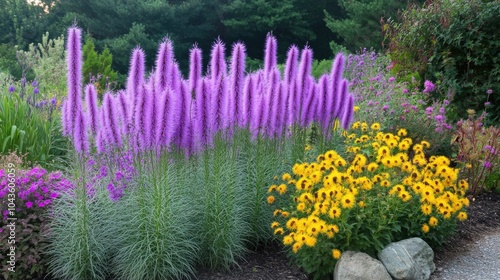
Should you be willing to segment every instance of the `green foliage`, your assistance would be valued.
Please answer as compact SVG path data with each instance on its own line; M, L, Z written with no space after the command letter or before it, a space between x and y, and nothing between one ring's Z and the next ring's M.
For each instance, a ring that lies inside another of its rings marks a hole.
M50 98L54 97L61 98L66 95L66 67L65 54L64 35L54 39L49 39L49 34L47 31L42 37L41 43L36 44L30 43L26 52L21 50L17 52L18 61L20 65L23 65L25 74L27 71L32 72L38 83L42 98Z
M22 78L21 77L21 70L16 60L16 50L14 46L15 45L7 44L0 44L0 72L7 73L13 76L18 79Z
M344 12L339 16L332 16L329 12L325 12L326 17L325 19L327 27L340 38L339 42L331 42L331 47L334 52L339 51L340 46L344 46L349 50L353 52L363 48L375 48L377 51L381 49L382 36L380 30L380 19L394 18L397 14L398 10L405 8L408 2L424 2L420 0L410 1L376 0L378 1L364 0L339 0L339 5Z
M281 182L270 186L268 200L274 207L275 221L270 225L288 250L293 260L315 279L323 279L330 278L341 252L349 250L366 252L373 257L391 242L412 237L421 237L434 247L440 245L449 238L454 231L458 220L462 221L468 217L463 210L470 203L464 194L468 184L464 181L457 182L458 169L451 168L449 159L442 156L432 156L427 160L423 150L430 145L425 142L415 143L402 129L396 134L379 132L380 127L366 124L359 126L354 125L346 137L347 155L343 157L333 149L317 156L316 160L312 162L296 163L292 169L293 174L284 173Z
M111 54L108 48L104 49L100 55L95 51L95 47L92 38L88 37L87 38L83 47L83 57L84 61L83 66L83 75L85 84L90 83L94 83L99 93L103 93L107 89L111 89L111 84L116 82L117 77L117 73L111 67L113 59Z
M332 69L332 66L333 60L324 60L318 61L320 60L314 60L312 66L312 75L317 79L318 79L324 74L330 73Z
M485 113L476 118L474 110L468 110L469 118L466 120L462 120L457 123L457 129L454 136L454 146L458 148L457 161L464 165L462 176L469 181L470 191L474 196L485 190L489 190L498 189L499 185L497 180L499 175L500 157L500 128L492 126L488 127L484 127Z
M417 72L425 79L433 80L443 88L454 94L452 118L457 119L466 115L466 109L472 109L479 111L483 109L487 89L500 92L500 46L496 33L500 26L498 15L500 11L500 3L496 1L483 1L479 0L461 1L441 0L429 2L421 8L414 6L400 15L401 23L389 22L384 25L385 36L388 41L389 52L402 76ZM500 110L498 106L500 99L497 93L491 100L492 105L490 119L495 122L500 117Z
M37 109L29 104L27 100L21 99L16 92L10 94L5 86L0 91L0 154L6 154L10 152L15 152L19 155L26 155L26 160L33 164L38 163L44 167L51 169L58 166L63 162L67 149L67 140L61 134L60 121L55 112L56 108L52 105L47 109Z

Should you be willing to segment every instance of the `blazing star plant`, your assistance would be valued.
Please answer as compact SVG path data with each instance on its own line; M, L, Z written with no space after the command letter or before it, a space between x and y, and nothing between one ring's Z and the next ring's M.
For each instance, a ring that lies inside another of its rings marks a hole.
M75 26L68 30L67 58L68 74L68 96L62 107L63 133L73 141L75 158L72 177L75 181L75 191L63 194L55 207L59 214L52 224L51 255L51 271L55 276L101 279L111 276L118 278L185 278L194 274L195 265L227 269L246 253L247 246L270 240L272 233L266 225L273 219L266 201L266 190L270 174L281 172L283 168L304 157L304 148L310 126L320 127L319 143L325 143L331 138L334 121L346 128L352 123L354 100L343 77L344 55L336 55L331 73L326 73L317 80L311 74L313 55L311 48L290 47L283 74L277 64L277 40L271 35L267 35L263 68L251 73L245 71L246 51L244 43L232 45L230 61L226 62L226 45L218 39L212 46L207 71L202 70L202 52L195 44L190 52L189 77L183 77L175 58L173 44L169 39L164 39L159 46L153 70L146 76L145 52L139 48L133 49L125 90L104 92L101 104L97 101L97 89L92 85L82 85L81 68L81 30Z

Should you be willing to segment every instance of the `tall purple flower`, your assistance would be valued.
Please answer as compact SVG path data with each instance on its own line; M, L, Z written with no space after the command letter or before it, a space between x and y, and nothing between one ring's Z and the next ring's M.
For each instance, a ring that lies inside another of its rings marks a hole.
M155 90L158 92L162 92L166 87L171 86L172 80L172 76L171 76L174 59L173 49L173 45L171 41L167 38L165 38L160 45L158 51L155 67Z
M212 83L213 84L217 83L217 78L220 76L225 76L227 68L225 60L225 46L223 42L219 38L212 47L211 54L210 68L210 72Z
M196 108L194 130L194 134L196 141L200 146L196 147L198 151L202 149L207 146L211 145L211 137L212 129L210 111L210 96L211 82L206 77L199 84L196 93Z
M188 89L189 89L189 85L187 82L183 82L181 86L181 101L179 106L181 114L180 113L179 128L178 127L180 141L179 146L180 148L184 148L187 156L192 152L193 145L192 132L192 111L193 101L192 96Z
M76 117L74 125L73 137L74 141L74 145L75 149L78 154L87 154L89 150L89 144L88 140L86 123L85 116L81 110L78 110L75 114Z
M70 136L71 134L71 122L69 110L70 108L68 104L69 103L67 99L63 101L61 106L62 118L62 134L65 136Z
M277 132L279 113L280 115L280 104L283 103L282 97L280 89L280 73L278 69L274 68L270 74L269 84L268 86L268 90L266 94L268 106L268 112L269 112L266 129L267 136L273 137Z
M143 50L137 47L133 50L130 64L130 68L127 80L127 94L131 101L130 106L132 106L132 109L130 113L130 117L134 119L137 115L136 112L138 109L138 107L142 101L140 101L143 90L144 83L145 67L145 54ZM130 122L136 122L131 119Z
M117 116L116 108L114 106L114 102L112 94L108 92L104 94L102 109L104 120L104 124L106 128L107 138L110 144L117 147L122 147L122 140L118 121Z
M253 75L249 75L245 77L245 81L243 90L242 111L242 120L241 127L245 127L249 125L250 123L251 118L253 110L252 104L253 106L254 84L254 77Z
M180 113L177 109L176 102L178 102L175 97L176 97L174 92L171 88L167 88L160 94L158 102L160 104L157 116L157 130L156 135L157 139L157 143L160 143L165 146L170 146L175 132L177 123L174 118Z
M304 99L303 103L303 107L301 117L301 124L304 128L305 127L309 126L313 120L315 114L317 110L316 111L317 103L317 87L315 86L313 78L309 76L310 77L306 77L309 79L309 83L308 92Z
M226 81L222 75L219 75L214 83L213 82L213 87L211 93L211 114L213 118L212 131L216 132L224 128L225 128L225 118L227 117L225 113L227 110L227 105L229 105L227 101L228 96L226 89Z
M201 49L198 48L196 43L190 51L190 62L189 83L189 88L188 88L191 95L195 95L193 93L196 89L202 77L202 54Z
M342 114L341 123L344 130L348 130L353 119L354 111L354 98L352 94L349 94L348 99L345 106L344 107L343 116Z
M232 116L237 124L241 127L243 123L243 113L242 106L243 92L245 73L245 67L246 49L244 44L237 43L233 45L231 65L230 72L230 77L229 96L228 101L231 101L232 105L228 105L228 116Z
M326 115L332 117L327 123L333 122L334 118L339 116L341 109L342 111L341 104L341 90L343 69L344 69L345 58L342 53L338 53L335 58L332 66L331 81L328 97L326 100L327 104L327 110Z
M99 125L97 113L98 112L97 103L97 92L93 84L88 84L85 88L85 96L87 113L86 115L89 126L91 132L95 135L98 129Z
M348 81L345 79L343 79L340 84L340 86L339 90L335 96L335 104L337 104L335 107L336 112L335 110L334 114L335 118L341 118L344 111L344 107L346 103L346 99L348 98L347 93L348 95Z
M128 96L125 90L121 90L117 93L118 95L119 103L122 117L121 122L122 120L123 132L126 134L130 132L131 126L130 120L131 118L131 111Z
M141 151L145 149L148 142L147 136L145 130L147 120L145 116L146 116L147 106L148 99L146 95L146 85L144 84L139 88L137 90L136 95L134 99L134 105L135 109L133 113L134 115L134 140L133 138L134 148L135 152Z
M312 50L307 46L302 50L301 57L297 77L297 93L298 94L294 95L296 106L294 107L298 108L297 115L300 118L304 109L303 106L303 99L306 98L309 93L310 83L309 77L311 72L312 64L312 55L313 57Z
M275 37L270 33L268 33L266 39L266 44L264 56L264 74L266 80L270 75L271 75L274 68L276 68L277 62L277 41Z
M69 111L66 112L70 114L69 119L70 121L68 129L71 134L73 131L73 126L76 121L77 114L81 109L82 72L82 61L81 38L81 29L76 27L72 27L68 29L67 54L67 78L68 100Z
M333 98L329 91L329 86L328 75L325 74L320 77L318 84L318 98L317 115L316 113L317 120L320 124L323 134L327 136L329 131L331 116L333 110L332 109L333 102L330 101L329 98L332 99Z

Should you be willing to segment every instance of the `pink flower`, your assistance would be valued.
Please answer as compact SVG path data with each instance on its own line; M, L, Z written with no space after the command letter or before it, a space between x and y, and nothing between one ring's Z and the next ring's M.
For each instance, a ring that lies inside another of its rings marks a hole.
M32 208L33 204L33 202L29 201L30 202L26 202L26 207L28 208Z
M433 91L434 91L435 87L435 86L431 81L427 80L424 83L424 90L423 92L425 93L429 93Z

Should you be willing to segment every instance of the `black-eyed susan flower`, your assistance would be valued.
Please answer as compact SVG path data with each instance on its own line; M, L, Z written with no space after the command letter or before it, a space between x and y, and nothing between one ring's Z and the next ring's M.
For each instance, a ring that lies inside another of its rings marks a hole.
M380 124L378 123L373 123L370 128L375 131L380 130Z
M422 204L421 206L421 210L423 214L428 215L430 215L432 213L432 209L433 209L431 204Z
M306 204L302 202L298 204L297 205L297 210L301 212L304 212L306 209Z
M281 216L284 218L288 218L290 214L290 213L286 211L282 211L284 212L281 212Z
M295 242L292 247L292 251L295 253L297 253L303 245L305 243L302 241L297 241L299 242Z
M297 229L298 224L298 220L295 218L290 218L286 223L286 227L291 230L293 230Z
M294 241L293 237L289 236L291 235L287 235L283 237L283 244L285 245L289 245L293 243Z
M271 228L274 229L279 227L280 225L280 223L276 221L275 221L271 223Z
M340 259L342 254L340 250L336 249L333 249L332 252L332 257L337 260Z
M341 213L341 209L337 207L331 207L329 211L328 210L328 214L332 219L340 217Z
M281 195L285 194L287 190L287 186L284 184L280 184L277 188L277 189L280 194Z
M432 227L436 227L438 224L438 219L435 217L430 217L430 220L429 218L428 224Z
M461 221L463 221L467 219L467 213L462 211L463 212L459 212L457 216L457 218Z
M342 207L348 209L353 208L356 203L354 195L351 193L349 192L343 196L341 200Z
M273 204L275 201L275 197L271 195L272 196L268 196L267 199L267 203L269 204Z
M281 228L276 228L274 231L274 235L282 235L284 232L283 228L279 227Z
M310 247L314 247L316 245L317 241L316 237L312 236L306 236L305 242L304 242L306 246Z
M423 227L421 228L424 233L428 233L430 229L428 225L425 223L421 226Z
M398 130L397 135L401 137L405 137L407 134L407 130L403 128L402 128Z
M282 176L282 180L287 182L291 179L291 175L288 173L284 173Z

